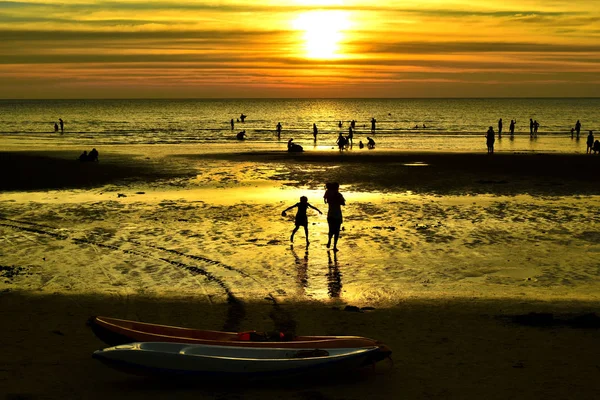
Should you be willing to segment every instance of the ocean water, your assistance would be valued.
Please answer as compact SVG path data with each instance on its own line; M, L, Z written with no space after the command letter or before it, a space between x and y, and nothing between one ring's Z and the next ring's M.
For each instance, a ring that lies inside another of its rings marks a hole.
M102 100L0 100L0 137L16 137L25 141L50 141L55 143L134 144L184 144L237 143L236 134L243 130L247 135L246 146L284 148L288 137L305 146L329 149L340 131L347 135L350 120L356 120L355 141L364 140L368 136L373 136L380 148L412 150L480 151L485 148L484 134L491 125L497 133L499 118L503 119L503 139L497 142L497 151L528 151L585 152L585 140L588 130L600 129L600 98L566 99L268 99L214 100L210 99ZM529 140L529 118L540 122L537 140ZM571 140L570 130L578 119L582 124L581 141ZM54 124L61 117L65 123L64 135L54 133ZM507 134L511 118L517 120L515 136L512 140ZM276 139L275 128L279 121L283 126L281 140ZM312 124L317 124L319 134L317 143L313 143ZM371 117L377 119L375 135L371 134ZM245 122L237 121L242 113L247 116ZM236 122L233 130L230 124L232 118ZM342 128L337 127L342 120Z

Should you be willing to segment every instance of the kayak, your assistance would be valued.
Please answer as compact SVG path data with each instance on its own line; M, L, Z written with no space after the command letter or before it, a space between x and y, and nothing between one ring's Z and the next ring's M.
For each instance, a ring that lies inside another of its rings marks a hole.
M136 342L107 348L93 352L93 357L113 368L127 372L144 375L174 375L211 377L212 376L240 376L249 377L293 374L310 372L327 373L336 373L358 368L372 362L372 357L380 351L378 346L352 348L324 348L305 349L283 348L265 348L229 346L202 345L182 343L158 342Z
M114 346L135 342L173 342L180 343L263 348L321 348L325 349L340 348L379 347L387 356L392 353L389 348L377 340L359 336L303 336L287 337L282 334L269 335L253 331L237 333L195 329L162 325L119 319L109 317L95 316L88 319L88 324L97 337L109 345Z

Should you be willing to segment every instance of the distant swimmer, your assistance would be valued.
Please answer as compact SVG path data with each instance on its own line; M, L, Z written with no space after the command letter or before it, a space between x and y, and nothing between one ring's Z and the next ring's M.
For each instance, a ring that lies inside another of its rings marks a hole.
M423 129L427 128L425 124L423 124L422 128L423 126Z
M235 123L233 117L230 122L231 128L231 130L234 130L234 127Z
M237 132L236 138L237 136L237 140L244 140L246 137L247 136L245 131L246 130L242 131L238 133Z
M62 134L64 131L64 124L63 120L59 118L60 128Z
M367 148L370 149L374 149L375 147L375 142L372 138L368 137L367 138Z
M242 113L240 116L240 119L243 124L245 122L245 118L248 117Z
M412 128L415 129L420 129L420 126L418 125L416 125Z
M276 131L278 139L279 138L281 137L282 126L280 122L279 121L276 127Z

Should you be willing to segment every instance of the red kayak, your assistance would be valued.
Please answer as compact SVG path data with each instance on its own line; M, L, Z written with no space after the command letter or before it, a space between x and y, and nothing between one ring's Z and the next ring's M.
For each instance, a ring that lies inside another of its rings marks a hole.
M297 336L289 338L282 334L270 335L252 331L238 333L193 329L132 321L99 316L89 318L88 324L99 339L112 346L136 342L171 342L209 345L272 348L319 348L323 349L330 348L354 348L378 346L387 357L392 351L381 342L369 338L357 336Z

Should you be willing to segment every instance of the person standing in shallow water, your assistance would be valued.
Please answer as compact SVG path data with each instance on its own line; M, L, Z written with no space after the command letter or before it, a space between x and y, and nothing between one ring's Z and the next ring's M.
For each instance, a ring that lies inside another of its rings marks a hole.
M513 136L514 134L515 126L516 122L515 120L511 120L510 126L509 127L510 135Z
M586 144L587 144L586 154L592 154L593 147L594 141L594 137L593 132L594 131L590 130L588 135Z
M61 133L64 133L64 123L62 119L60 117L59 120Z
M293 244L295 234L298 230L300 226L304 227L305 234L306 240L306 246L308 247L310 243L308 233L308 228L307 209L311 208L317 211L321 214L323 213L320 210L313 206L309 204L306 196L301 196L300 201L294 205L289 207L282 212L282 216L286 216L286 212L292 208L297 207L297 213L295 217L295 227L292 232L290 240Z
M318 140L317 139L318 131L318 127L317 129L316 123L313 123L313 131L314 141Z
M333 248L334 251L338 251L337 244L341 227L343 220L341 206L345 205L345 200L343 196L339 191L339 183L335 182L326 184L326 191L324 195L324 202L329 205L327 219L329 228L327 248L331 248L331 240L334 239Z
M578 119L575 125L576 138L579 139L580 136L581 124L579 120Z
M534 136L533 135L534 124L533 119L530 118L530 136Z
M498 134L500 140L502 133L502 129L503 125L502 118L500 118L498 122Z
M487 150L488 154L493 154L494 150L495 135L492 126L490 126L487 132L486 137Z
M278 139L282 138L281 137L281 135L282 127L281 122L278 122L277 126L276 127L276 131Z

